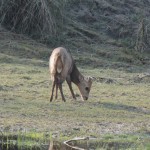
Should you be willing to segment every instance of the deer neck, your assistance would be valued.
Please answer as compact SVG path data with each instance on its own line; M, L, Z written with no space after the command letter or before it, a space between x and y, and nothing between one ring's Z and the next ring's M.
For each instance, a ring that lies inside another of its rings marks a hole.
M84 77L83 76L79 71L75 64L73 64L73 66L71 74L70 73L71 80L74 84L79 85L80 83L80 79Z

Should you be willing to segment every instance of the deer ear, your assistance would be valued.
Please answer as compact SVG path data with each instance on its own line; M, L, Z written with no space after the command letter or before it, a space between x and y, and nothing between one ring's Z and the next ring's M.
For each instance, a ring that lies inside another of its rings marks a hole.
M88 81L92 81L94 79L92 77L88 76L87 79L88 77Z

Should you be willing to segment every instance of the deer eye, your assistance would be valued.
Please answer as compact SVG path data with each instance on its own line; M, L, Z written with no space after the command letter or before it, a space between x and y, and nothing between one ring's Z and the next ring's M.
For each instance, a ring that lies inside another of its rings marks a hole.
M87 87L84 89L87 91L89 91L89 88Z

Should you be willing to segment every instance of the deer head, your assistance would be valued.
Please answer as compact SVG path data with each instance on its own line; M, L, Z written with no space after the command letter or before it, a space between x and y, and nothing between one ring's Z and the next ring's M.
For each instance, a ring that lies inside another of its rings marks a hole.
M90 89L91 91L92 82L92 78L91 77L87 77L81 76L79 77L80 83L79 82L78 86L82 99L84 100L88 100Z

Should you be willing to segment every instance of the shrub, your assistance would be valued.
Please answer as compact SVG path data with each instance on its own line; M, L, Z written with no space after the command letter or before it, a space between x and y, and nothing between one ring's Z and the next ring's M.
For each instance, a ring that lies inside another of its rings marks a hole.
M1 0L0 3L0 23L6 28L12 31L19 33L28 35L34 38L41 38L43 39L47 37L52 37L56 36L60 28L62 28L63 11L63 7L65 4L65 0Z

